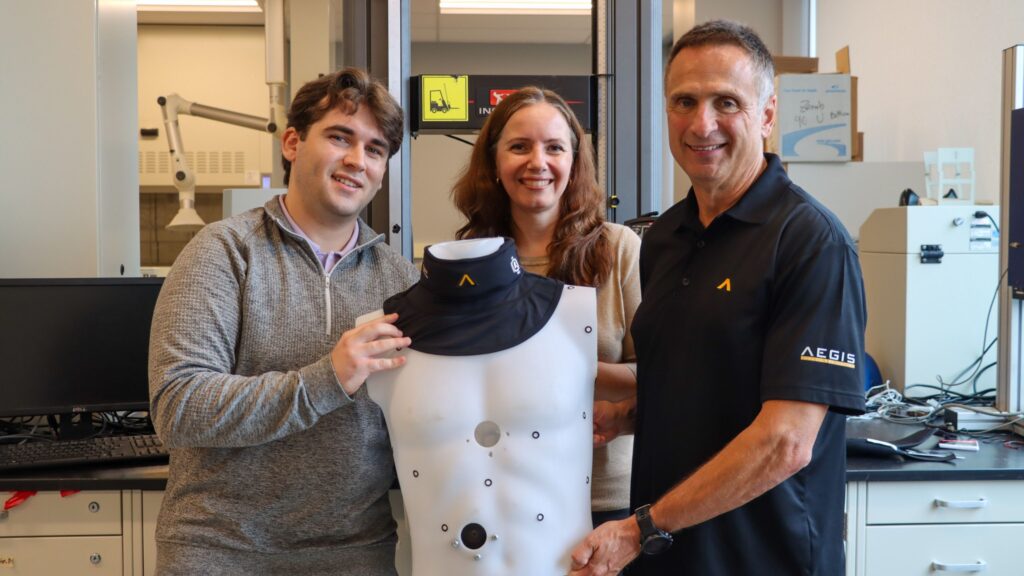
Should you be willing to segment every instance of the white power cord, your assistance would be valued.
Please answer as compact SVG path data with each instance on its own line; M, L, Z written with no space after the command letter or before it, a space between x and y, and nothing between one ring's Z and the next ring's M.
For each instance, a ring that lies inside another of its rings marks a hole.
M940 406L932 400L925 405L906 403L903 395L890 387L890 381L886 380L883 384L869 389L867 393L866 408L872 418L879 418L889 421L900 423L921 423L929 421Z

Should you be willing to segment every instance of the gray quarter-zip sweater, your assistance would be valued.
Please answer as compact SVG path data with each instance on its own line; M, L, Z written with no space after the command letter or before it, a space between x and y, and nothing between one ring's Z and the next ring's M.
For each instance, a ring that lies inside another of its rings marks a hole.
M353 327L356 317L380 308L385 298L411 286L418 278L417 270L360 221L358 244L327 276L307 242L291 230L274 197L265 206L204 227L180 254L162 288L152 323L149 367L152 417L159 436L171 450L170 473L157 527L158 559L160 574L393 574L394 528L386 493L394 480L393 458L381 412L362 388L351 398L340 388L328 355L342 333Z

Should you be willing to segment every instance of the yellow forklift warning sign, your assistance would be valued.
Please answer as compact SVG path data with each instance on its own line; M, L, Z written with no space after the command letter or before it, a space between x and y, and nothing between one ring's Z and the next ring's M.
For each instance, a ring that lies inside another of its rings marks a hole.
M423 122L456 122L469 120L469 76L465 75L458 76L448 75L422 75L421 80L421 117Z

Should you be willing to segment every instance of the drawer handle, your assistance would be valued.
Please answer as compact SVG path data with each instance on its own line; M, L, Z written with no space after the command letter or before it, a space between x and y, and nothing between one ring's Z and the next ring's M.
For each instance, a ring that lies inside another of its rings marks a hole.
M987 570L987 564L983 561L978 561L977 563L969 564L948 564L937 562L932 562L932 570L944 572L969 573L983 572Z
M983 498L980 498L976 500L945 500L937 498L933 501L937 507L961 509L978 509L987 507L988 503L987 499Z

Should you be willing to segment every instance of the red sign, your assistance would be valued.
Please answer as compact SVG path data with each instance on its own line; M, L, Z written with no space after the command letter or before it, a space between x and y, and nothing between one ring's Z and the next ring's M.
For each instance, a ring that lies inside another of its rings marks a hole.
M506 97L518 91L514 89L491 89L490 92L490 106L496 106Z

